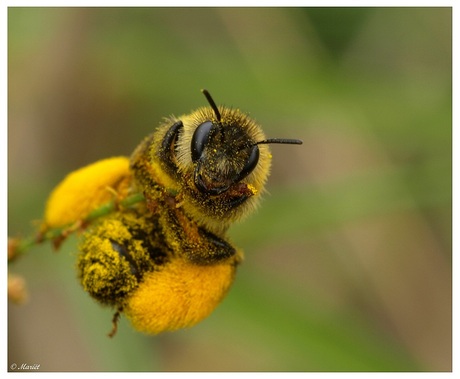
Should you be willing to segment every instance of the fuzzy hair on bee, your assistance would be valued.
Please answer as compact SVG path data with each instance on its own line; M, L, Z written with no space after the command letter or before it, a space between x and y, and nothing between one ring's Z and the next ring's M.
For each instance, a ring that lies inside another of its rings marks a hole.
M248 146L256 141L265 140L265 135L259 126L245 114L237 109L220 107L221 122L217 120L212 108L201 108L191 114L167 119L163 126L166 130L172 124L181 122L183 126L177 137L175 149L177 169L172 175L178 183L185 199L184 206L197 222L218 233L228 228L230 224L241 219L252 212L256 208L270 172L271 160L271 154L268 146L262 144L259 148L258 164L248 174L243 184L237 179L249 157ZM208 139L200 157L197 161L193 162L193 143L196 130L202 125L206 126L206 122L222 126ZM153 148L156 152L163 139L159 138L154 143Z
M57 228L86 219L88 215L113 196L120 200L140 192L145 200L127 208L119 207L113 212L86 225L80 244L77 262L77 273L84 290L99 303L116 309L111 335L115 334L119 315L123 313L137 330L152 334L193 326L208 316L225 296L233 282L237 267L243 259L243 253L230 242L226 232L231 225L256 209L270 172L271 156L268 144L302 144L298 139L267 139L259 125L245 113L237 109L216 105L208 91L202 90L210 106L201 108L188 115L166 118L156 130L142 141L130 157L114 157L97 162L71 173L54 189L47 202L42 231Z

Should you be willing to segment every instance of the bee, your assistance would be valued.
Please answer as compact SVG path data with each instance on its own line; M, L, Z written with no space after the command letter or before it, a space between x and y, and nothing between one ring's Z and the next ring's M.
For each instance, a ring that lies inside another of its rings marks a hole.
M243 252L230 242L227 233L229 226L253 211L257 205L269 174L272 157L268 144L302 144L298 139L267 139L259 125L246 114L237 109L216 105L208 91L202 90L209 104L187 115L165 119L157 130L143 140L130 157L115 157L99 161L69 174L52 192L47 202L42 231L64 226L86 218L92 211L114 198L120 200L136 193L143 193L143 200L131 206L119 206L116 210L85 225L79 248L77 263L78 277L84 290L99 303L116 309L111 336L116 333L118 317L123 313L138 331L154 334L193 326L208 316L225 296L234 280L236 269L243 259Z

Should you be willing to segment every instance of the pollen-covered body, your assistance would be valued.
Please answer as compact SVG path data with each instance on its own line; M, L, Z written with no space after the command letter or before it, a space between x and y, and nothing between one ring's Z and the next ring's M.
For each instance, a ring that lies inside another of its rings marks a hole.
M161 170L154 164L149 166L150 173L149 178L158 190L149 192L149 205L144 202L128 209L122 209L90 225L83 235L77 265L79 277L84 289L100 303L122 309L137 330L152 334L192 326L209 315L224 297L233 281L237 266L243 255L222 238L215 236L201 228L183 212L174 195L167 177L161 174ZM98 207L117 197L123 192L124 196L138 190L138 184L133 179L127 158L116 157L97 162L69 174L53 192L48 202L45 214L44 228L65 226L77 220L81 220Z
M201 108L189 115L167 118L154 133L142 141L130 158L118 157L100 161L71 173L55 189L48 200L42 232L46 233L51 228L64 228L70 225L80 225L85 228L81 243L77 264L78 275L84 290L100 303L124 313L136 329L153 334L191 326L208 316L223 298L232 284L237 266L242 260L242 252L230 243L227 236L228 227L255 209L269 172L271 156L267 143L300 143L296 140L266 139L260 127L245 114L236 109L217 107L207 91L203 91L210 104L211 108ZM114 211L96 220L85 221L91 213L109 201L114 201ZM141 193L145 200L124 208L123 202L129 195Z
M242 253L228 246L230 253L216 260L206 258L215 248L193 223L184 217L180 209L171 209L167 206L157 208L157 212L149 212L143 203L135 208L117 213L105 218L91 227L84 235L78 260L78 272L83 287L90 295L101 303L121 309L137 330L151 334L174 330L192 326L209 315L226 294L233 280L237 264L242 260ZM193 257L198 254L202 256L198 260ZM220 244L227 243L221 239Z

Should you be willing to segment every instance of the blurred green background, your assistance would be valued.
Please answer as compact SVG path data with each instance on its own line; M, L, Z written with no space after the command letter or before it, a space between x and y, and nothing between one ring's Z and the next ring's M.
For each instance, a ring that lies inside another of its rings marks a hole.
M81 290L74 268L77 242L70 238L56 254L48 244L35 248L9 268L26 278L31 298L25 306L8 305L8 363L39 363L41 371L450 371L452 366L451 272L452 202L452 31L451 8L9 8L8 13L8 168L8 235L27 236L41 217L47 195L66 173L96 160L115 155L129 155L137 145L165 116L185 114L207 103L199 90L206 87L218 103L248 111L263 127L268 137L301 138L303 146L272 146L273 168L264 202L256 214L230 230L233 242L245 250L245 261L227 298L210 317L192 329L151 337L134 332L124 319L115 338L109 339L112 311L100 307Z

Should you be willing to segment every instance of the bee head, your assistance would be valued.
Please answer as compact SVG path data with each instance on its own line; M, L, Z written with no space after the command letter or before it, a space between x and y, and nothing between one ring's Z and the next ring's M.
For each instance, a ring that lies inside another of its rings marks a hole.
M246 114L236 109L221 106L217 107L208 91L202 90L211 107L200 108L189 115L169 120L169 127L161 141L161 146L157 155L164 170L177 181L182 183L181 187L189 195L192 202L210 217L237 219L247 208L249 199L261 192L269 173L271 156L268 145L272 143L293 144L302 144L300 140L282 139L266 139L260 126Z
M272 143L302 143L298 140L274 139L268 140L263 138L259 127L245 115L238 111L222 108L224 118L207 90L202 90L209 103L215 117L198 125L194 131L191 142L191 158L194 165L194 182L196 187L200 192L210 195L217 195L229 190L233 186L240 182L252 173L259 163L260 152L258 145Z

